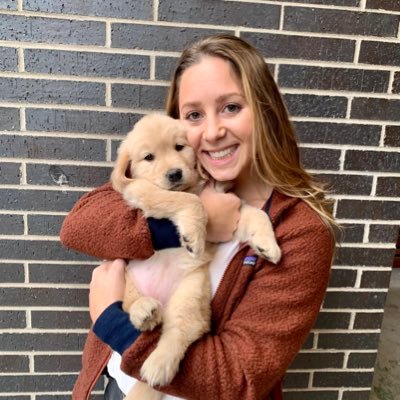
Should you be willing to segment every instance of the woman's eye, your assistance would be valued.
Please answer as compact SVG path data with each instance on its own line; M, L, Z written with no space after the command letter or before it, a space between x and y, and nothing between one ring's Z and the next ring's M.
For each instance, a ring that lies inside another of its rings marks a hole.
M184 146L185 145L177 144L175 146L175 150L179 152L179 151L183 150Z
M194 111L192 112L191 112L186 115L186 119L187 119L191 121L196 121L201 118L201 114L199 112L195 111Z
M148 154L144 157L144 160L149 161L155 160L154 159L154 155L150 153Z
M234 113L240 111L241 107L239 105L235 104L228 104L225 106L225 110L229 113Z

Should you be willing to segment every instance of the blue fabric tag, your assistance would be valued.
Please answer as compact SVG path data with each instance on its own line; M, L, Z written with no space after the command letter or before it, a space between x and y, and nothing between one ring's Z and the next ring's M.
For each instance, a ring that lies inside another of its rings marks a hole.
M257 260L257 256L251 255L250 256L246 256L243 262L243 266L253 266L255 265Z

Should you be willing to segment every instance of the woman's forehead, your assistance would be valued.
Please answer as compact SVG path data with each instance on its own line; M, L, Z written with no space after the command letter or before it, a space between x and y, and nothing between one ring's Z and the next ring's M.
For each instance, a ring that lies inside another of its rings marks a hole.
M179 91L179 103L180 107L187 103L193 103L197 102L201 99L210 96L216 99L224 96L235 95L242 95L243 93L239 79L236 76L229 62L217 57L203 57L200 62L193 65L183 72L180 80Z

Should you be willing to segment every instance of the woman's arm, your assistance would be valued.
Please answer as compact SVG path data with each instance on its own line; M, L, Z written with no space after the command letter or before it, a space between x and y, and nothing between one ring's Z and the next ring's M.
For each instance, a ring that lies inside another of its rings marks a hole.
M302 345L318 314L324 295L328 280L333 250L331 236L327 228L315 218L311 218L295 230L288 230L284 233L278 228L277 233L283 254L282 262L276 267L267 264L257 272L248 286L245 294L221 329L216 334L208 334L193 344L189 349L172 384L161 390L165 392L188 399L226 400L236 398L247 400L264 399L271 389L283 375ZM122 367L125 372L136 377L140 376L140 367L157 343L159 333L143 333L134 344L123 353Z
M88 193L79 200L65 219L60 234L60 240L65 246L92 256L103 259L147 259L153 254L154 250L158 250L180 246L179 235L175 226L170 220L166 219L145 218L140 210L131 208L117 191L108 183ZM234 195L230 193L217 193L212 187L207 187L201 199L209 218L209 224L207 228L208 240L216 242L230 240L236 228L239 214L240 200Z
M60 240L66 246L98 258L107 259L121 258L126 259L145 259L150 257L154 251L163 248L180 246L179 239L175 226L168 220L146 219L140 210L130 208L120 194L113 189L110 182L88 193L79 200L65 219L60 234Z

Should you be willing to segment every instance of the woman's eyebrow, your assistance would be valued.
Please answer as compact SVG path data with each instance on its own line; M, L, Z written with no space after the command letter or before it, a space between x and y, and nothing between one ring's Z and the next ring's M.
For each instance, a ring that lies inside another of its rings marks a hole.
M225 94L224 94L220 96L217 98L217 102L220 103L225 101L231 98L232 97L238 96L239 97L244 98L243 94L239 92L233 92Z
M222 103L228 99L229 99L232 97L238 96L244 99L244 95L242 93L238 92L230 92L232 93L228 93L218 96L216 100L216 103ZM181 107L182 109L186 107L192 108L196 108L200 106L202 102L198 101L194 101L192 102L187 102L183 104L182 105Z
M201 104L201 102L187 102L182 105L181 106L180 108L182 109L186 107L192 108L196 108L200 106Z

